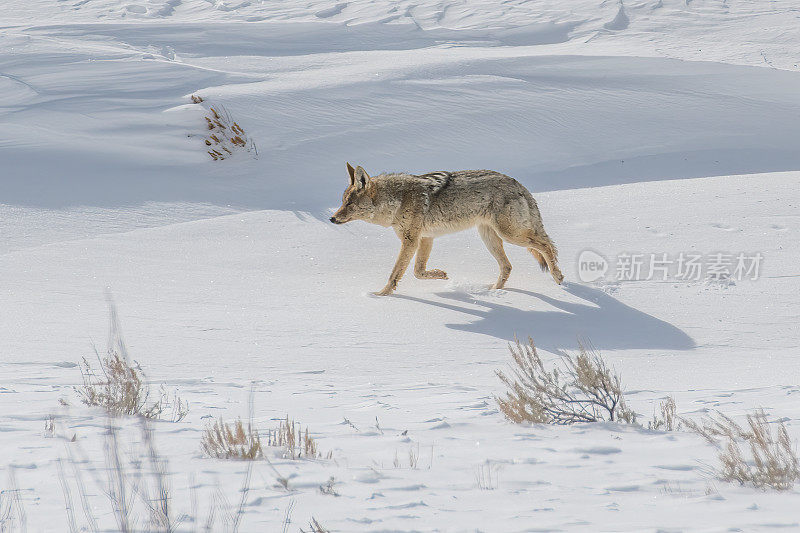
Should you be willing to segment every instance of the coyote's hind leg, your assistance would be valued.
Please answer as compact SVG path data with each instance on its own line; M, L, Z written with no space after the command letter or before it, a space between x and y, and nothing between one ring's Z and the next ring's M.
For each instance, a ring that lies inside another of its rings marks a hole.
M533 256L539 265L543 272L549 271L549 267L543 255L533 248L528 248L528 250Z
M563 280L563 275L557 265L557 250L546 234L538 233L534 229L520 228L518 229L509 224L498 221L494 228L498 235L505 241L515 245L523 247L536 252L543 258L554 280L557 284L561 284Z
M489 251L497 261L500 269L499 277L496 282L491 288L494 289L499 289L503 288L510 274L512 267L510 262L505 254L502 240L495 230L490 226L481 224L478 227L479 234Z
M420 279L447 279L447 275L445 271L437 269L426 270L429 257L432 249L433 239L432 237L421 238L419 246L416 253L416 257L414 269L414 276Z

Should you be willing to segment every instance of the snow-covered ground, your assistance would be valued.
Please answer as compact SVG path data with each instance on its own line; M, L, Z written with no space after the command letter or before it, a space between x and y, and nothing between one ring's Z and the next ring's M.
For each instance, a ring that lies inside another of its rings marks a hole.
M565 427L517 426L504 420L493 399L503 389L494 372L509 363L508 341L532 335L547 359L588 337L622 376L629 402L645 423L662 397L674 395L680 414L692 418L715 408L735 417L762 406L800 439L797 295L800 291L800 75L797 62L800 10L790 1L657 0L631 3L588 1L354 1L6 0L0 18L0 325L0 487L9 488L13 470L30 531L68 530L57 461L84 453L87 491L102 531L117 528L103 492L105 417L81 404L72 388L81 381L77 362L104 344L109 321L104 292L113 294L129 349L156 387L162 383L190 402L190 412L181 422L156 422L155 443L169 462L174 510L199 517L179 527L199 530L218 487L235 506L246 465L201 457L200 436L210 417L248 417L251 392L255 426L265 433L287 414L309 427L324 458L293 461L274 456L255 464L240 531L283 531L298 531L313 516L332 531L708 531L798 528L797 489L777 494L715 480L716 450L696 435L606 424ZM345 160L371 171L491 168L513 175L535 193L549 234L559 247L565 285L557 287L524 250L507 247L514 269L505 291L489 291L497 266L473 231L437 239L429 266L448 270L449 281L402 280L395 296L381 299L368 294L382 287L400 245L392 231L358 222L338 227L326 222L346 185ZM681 253L762 255L758 280L661 279L615 280L615 259L628 255L679 257ZM206 154L204 117L210 107L227 110L259 148L216 163ZM605 280L581 282L577 258L587 248L612 261ZM56 414L56 438L45 438L44 423ZM332 476L338 497L319 491ZM287 491L275 479L289 477Z

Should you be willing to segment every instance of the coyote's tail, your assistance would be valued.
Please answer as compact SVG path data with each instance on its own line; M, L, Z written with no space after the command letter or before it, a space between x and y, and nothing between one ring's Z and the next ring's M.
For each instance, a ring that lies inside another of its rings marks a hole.
M549 238L549 237L545 235L543 236L539 236L537 240L540 241L543 246L552 258L554 264L557 264L557 248ZM535 248L527 248L530 253L532 254L539 264L542 271L547 273L549 270L549 266L543 255Z
M555 269L558 273L557 260L557 248L541 226L541 220L537 204L535 200L526 189L525 191L527 203L530 211L532 227L537 228L530 233L532 244L538 245L536 248L528 247L528 251L532 254L539 264L542 272L548 272L550 268L544 256L539 250L542 249L551 259Z

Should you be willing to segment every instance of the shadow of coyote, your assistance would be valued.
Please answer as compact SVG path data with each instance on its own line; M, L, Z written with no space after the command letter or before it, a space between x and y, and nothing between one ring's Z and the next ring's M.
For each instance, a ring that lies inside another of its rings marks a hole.
M503 248L503 241L526 248L537 260L543 271L549 270L557 284L561 284L563 276L557 265L557 250L545 231L536 202L528 190L511 177L489 170L442 171L419 175L403 173L391 173L370 177L361 166L354 168L347 162L350 183L343 193L342 205L329 220L337 225L354 220L361 220L387 227L391 226L401 240L401 249L387 284L377 295L389 295L395 290L412 257L416 254L414 274L419 279L447 279L447 273L438 269L427 270L427 263L435 237L477 226L481 238L500 266L499 276L492 288L499 289L505 285L512 268Z

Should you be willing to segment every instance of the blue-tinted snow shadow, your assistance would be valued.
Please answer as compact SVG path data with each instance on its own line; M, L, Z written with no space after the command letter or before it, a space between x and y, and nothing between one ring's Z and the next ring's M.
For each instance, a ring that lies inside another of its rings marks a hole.
M27 32L59 38L92 39L122 43L132 49L159 49L190 57L252 56L280 57L307 55L311 54L381 50L410 50L446 44L485 46L499 45L530 46L567 42L570 34L581 22L535 22L512 28L480 28L460 29L436 28L423 29L416 24L403 21L392 24L390 19L356 24L341 22L301 22L281 21L217 22L213 25L190 23L169 23L169 31L165 31L163 25L122 23L102 24L73 24L31 27Z
M523 339L531 336L540 348L550 351L575 346L577 338L587 338L599 349L657 349L686 350L695 347L695 343L689 335L673 325L627 305L599 290L584 285L564 282L564 291L584 301L576 303L567 302L530 291L515 289L506 290L535 298L558 310L521 309L495 301L483 299L461 292L445 292L435 293L438 297L455 303L426 299L398 294L393 297L400 298L459 312L476 319L463 322L445 324L448 328L491 336L511 342L516 337ZM458 305L464 302L470 306Z
M355 77L352 82L302 88L260 85L263 75L219 72L171 62L110 58L81 62L80 76L59 78L60 84L25 81L26 71L2 72L20 92L0 112L12 122L8 129L25 128L51 111L55 119L69 112L94 143L77 135L67 143L40 144L10 139L0 144L0 199L1 203L57 209L76 205L108 207L139 205L148 202L194 202L254 209L305 211L326 220L328 208L336 207L347 182L344 160L363 165L372 175L385 171L427 172L442 169L490 168L511 175L534 192L695 177L800 170L800 152L797 148L799 73L762 68L655 58L559 56L480 57L412 70L397 79ZM201 139L182 144L192 122L163 122L162 112L188 100L184 95L210 87L235 86L242 88L218 97L259 145L259 159L241 158L216 164L206 157ZM116 36L125 42L151 46L156 34L177 51L207 41L210 54L226 35L221 27L198 34L196 26L179 26L175 35L153 26L124 25L48 28L62 37ZM413 48L407 36L421 34L429 45L447 36L405 26L380 29L316 24L310 29L328 37L320 45L342 37L343 51L359 44L369 34L389 48L389 41ZM569 27L539 25L503 35L517 45L563 40ZM229 54L273 53L259 32L239 37ZM137 131L152 133L152 140L126 147ZM98 130L97 121L107 115L117 120ZM298 42L299 36L284 33L286 47ZM44 131L60 129L58 119ZM65 67L54 58L51 66Z

